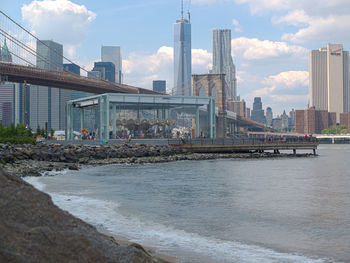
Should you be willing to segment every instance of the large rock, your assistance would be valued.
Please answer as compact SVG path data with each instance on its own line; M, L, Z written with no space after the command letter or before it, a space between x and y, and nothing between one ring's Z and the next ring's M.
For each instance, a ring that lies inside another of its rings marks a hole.
M7 175L0 167L0 262L117 262L158 262L149 256L141 249L136 246L122 246L116 243L113 238L101 234L92 226L74 217L67 212L61 210L53 204L50 196L37 190L29 184L15 176Z

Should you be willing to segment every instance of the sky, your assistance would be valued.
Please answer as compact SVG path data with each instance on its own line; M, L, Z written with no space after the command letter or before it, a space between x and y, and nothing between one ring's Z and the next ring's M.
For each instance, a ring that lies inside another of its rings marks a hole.
M191 11L192 41L192 74L207 74L212 64L212 29L231 29L232 58L236 66L238 83L237 93L247 102L247 107L252 107L253 98L259 95L262 99L263 108L271 107L275 115L293 109L303 109L307 107L309 90L308 55L310 50L326 47L328 43L342 43L345 50L350 50L350 0L191 0L184 0L184 9ZM101 45L122 46L124 82L131 85L151 89L153 80L162 79L167 80L167 88L173 88L173 37L175 21L180 18L181 0L71 0L1 0L0 9L32 32L41 39L50 39L63 44L65 55L88 70L92 69L94 61L100 61Z

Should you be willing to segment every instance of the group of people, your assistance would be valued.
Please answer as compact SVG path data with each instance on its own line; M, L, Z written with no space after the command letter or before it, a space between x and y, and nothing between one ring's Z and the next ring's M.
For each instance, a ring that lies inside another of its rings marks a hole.
M81 135L82 140L95 140L96 138L96 133L94 132L83 131Z

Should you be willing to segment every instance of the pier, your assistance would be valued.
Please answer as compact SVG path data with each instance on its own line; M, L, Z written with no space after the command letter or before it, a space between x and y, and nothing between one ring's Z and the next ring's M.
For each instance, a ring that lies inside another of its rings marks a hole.
M254 140L248 139L244 140L226 139L215 139L211 140L205 139L195 139L189 140L173 139L169 140L169 144L175 147L182 148L195 153L227 153L250 152L258 152L273 151L273 153L280 153L280 151L289 150L296 154L298 150L307 150L311 151L315 156L317 151L318 142L314 141L277 141L267 142L259 140Z

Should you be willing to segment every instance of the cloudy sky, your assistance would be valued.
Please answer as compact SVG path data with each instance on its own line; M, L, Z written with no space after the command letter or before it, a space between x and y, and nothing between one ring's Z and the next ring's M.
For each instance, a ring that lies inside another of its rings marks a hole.
M191 6L192 42L192 70L194 74L207 73L211 66L212 54L212 29L232 29L232 56L237 69L238 92L250 107L254 97L261 96L265 108L270 105L275 113L281 113L285 108L288 112L291 108L305 108L308 102L308 52L331 43L342 43L345 50L350 50L350 0L226 0L192 0ZM64 53L74 61L90 70L94 61L100 60L100 49L102 45L120 45L123 50L123 69L125 83L151 89L153 79L165 79L169 88L173 86L173 24L180 16L180 0L57 0L53 1L13 0L2 0L0 9L29 29L42 39L51 39L64 45ZM189 8L189 2L184 0L185 9Z

